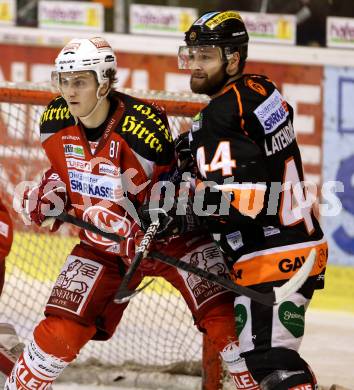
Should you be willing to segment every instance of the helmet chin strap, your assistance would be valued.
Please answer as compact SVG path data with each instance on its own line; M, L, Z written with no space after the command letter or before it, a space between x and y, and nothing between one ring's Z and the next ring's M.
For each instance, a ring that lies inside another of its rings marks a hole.
M104 95L100 96L99 93L100 89L104 86L102 85L100 85L97 90L96 94L97 100L97 102L93 109L85 116L80 116L79 119L84 121L88 119L95 113L98 108L102 103L104 99L108 96L110 89L108 89L106 93Z

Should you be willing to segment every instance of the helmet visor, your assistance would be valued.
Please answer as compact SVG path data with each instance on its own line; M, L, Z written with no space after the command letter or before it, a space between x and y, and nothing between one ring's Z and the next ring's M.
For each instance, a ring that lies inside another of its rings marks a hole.
M207 65L222 63L224 62L222 50L219 46L206 45L204 46L183 46L179 47L178 58L178 65L179 69L192 69L200 67Z
M51 78L52 86L55 86L61 93L65 92L69 88L74 88L77 90L85 91L91 87L93 82L97 85L97 81L96 76L94 72L90 70L88 71L62 72L52 72Z

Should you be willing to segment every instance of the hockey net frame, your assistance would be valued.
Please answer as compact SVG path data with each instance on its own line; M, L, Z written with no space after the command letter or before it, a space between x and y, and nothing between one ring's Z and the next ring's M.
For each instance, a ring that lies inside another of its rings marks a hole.
M152 289L135 297L127 308L117 331L111 340L104 342L91 342L82 350L76 363L68 367L61 377L60 381L112 384L119 381L120 385L145 387L149 388L198 389L211 390L231 388L226 382L223 386L215 374L220 370L220 361L209 340L197 331L190 314L179 293L165 281L156 280ZM57 94L46 84L21 83L1 83L0 88L0 132L2 140L0 147L0 191L1 197L10 210L14 221L15 233L13 248L7 260L7 274L4 291L0 301L1 322L13 322L22 341L28 341L34 326L40 319L52 286L68 253L77 241L74 237L77 230L70 226L64 226L58 236L33 227L25 226L13 208L18 206L18 200L13 197L15 186L23 180L37 181L49 164L40 145L38 130L40 114L46 106ZM148 101L153 101L165 108L174 138L181 131L187 131L191 124L191 119L207 102L207 98L199 95L150 91L146 92L120 88L120 91ZM161 346L157 345L157 339L162 334L164 338ZM161 348L167 350L165 357L159 358ZM124 356L123 349L132 350ZM141 312L144 307L149 307L148 312ZM129 332L136 333L134 337L128 336ZM150 330L153 325L156 329Z

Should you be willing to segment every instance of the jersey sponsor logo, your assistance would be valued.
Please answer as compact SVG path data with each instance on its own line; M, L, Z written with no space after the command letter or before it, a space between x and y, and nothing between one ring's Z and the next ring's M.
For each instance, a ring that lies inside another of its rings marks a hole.
M66 158L67 166L70 169L75 169L87 172L91 172L92 170L91 162L80 160L73 158Z
M108 137L112 129L116 122L116 120L113 116L109 121L109 122L102 136L105 141Z
M135 116L127 115L124 119L122 126L122 133L129 133L135 136L140 139L151 149L155 150L159 153L163 151L163 147L159 139L155 136L155 132L149 130L144 126L146 122L142 121L138 121Z
M131 229L131 222L124 216L119 215L107 209L100 206L92 206L84 211L83 217L84 221L92 223L97 227L102 230L111 233L115 233L120 236L124 237L128 237L130 233ZM111 240L89 231L85 231L85 235L93 242L101 245L109 247L110 251L112 251L112 247L117 248L117 243Z
M290 123L279 130L276 134L272 135L270 139L265 139L264 144L266 155L270 156L284 149L294 141L296 137L292 124Z
M99 173L105 175L107 175L115 177L119 177L121 173L120 167L117 167L113 165L102 163L100 163L99 166Z
M85 158L85 155L83 147L84 146L72 144L63 144L64 149L64 153L66 157L70 157Z
M294 272L301 267L304 263L306 259L305 256L298 256L300 257L296 257L293 259L285 258L279 261L279 270L284 273L293 272Z
M46 306L60 307L58 308L80 315L83 311L86 305L87 301L100 277L103 270L103 266L97 262L84 258L72 255L69 255L58 277L54 286L50 297Z
M114 178L101 175L95 175L90 173L75 171L77 170L68 170L71 191L74 192L79 193L82 195L100 199L104 200L117 201L122 198L123 191L122 188L122 183L120 178Z
M79 136L69 135L64 135L66 136L62 136L61 139L64 140L69 140L76 141L80 140L80 137Z
M141 104L137 105L137 104L133 106L134 109L142 114L154 122L154 124L158 126L158 131L163 133L164 136L167 142L172 143L173 139L168 127L167 128L165 124L159 116L158 117L154 111L153 113L152 107L145 105ZM155 108L158 109L160 108Z
M60 105L59 107L55 107L55 105L51 103L46 109L41 116L40 121L40 125L41 125L46 122L51 121L57 121L61 120L68 119L71 117L68 107Z
M188 253L183 257L183 261L189 262L190 264L203 269L209 272L219 275L226 275L226 266L220 252L216 246L208 244L206 245L200 246L195 250ZM182 276L185 280L186 284L192 295L196 308L200 307L211 299L215 298L217 295L225 293L225 290L219 286L209 281L203 279L195 275L179 270Z
M265 134L269 134L276 130L279 126L287 120L289 116L288 108L286 103L281 95L278 90L276 90L254 111L255 114L265 130Z

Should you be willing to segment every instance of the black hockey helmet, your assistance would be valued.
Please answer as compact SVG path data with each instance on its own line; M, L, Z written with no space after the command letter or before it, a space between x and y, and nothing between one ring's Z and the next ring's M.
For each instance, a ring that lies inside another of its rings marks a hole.
M237 51L239 52L241 61L245 61L247 57L249 37L244 23L240 15L237 11L229 10L231 11L225 11L209 12L202 15L199 19L194 22L190 28L185 34L185 41L188 46L218 46L223 48L224 54L227 55L227 51L225 52L224 48L228 48L230 53Z

